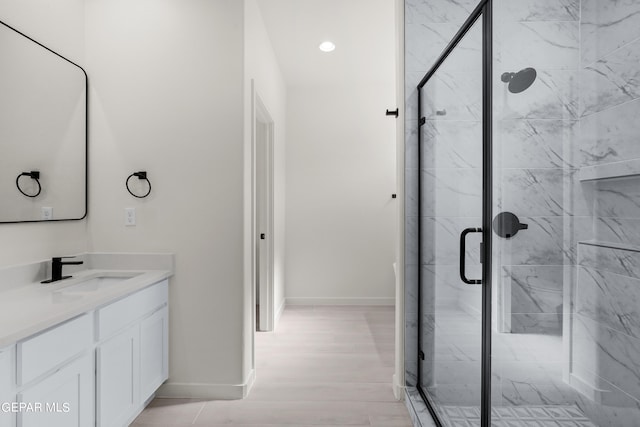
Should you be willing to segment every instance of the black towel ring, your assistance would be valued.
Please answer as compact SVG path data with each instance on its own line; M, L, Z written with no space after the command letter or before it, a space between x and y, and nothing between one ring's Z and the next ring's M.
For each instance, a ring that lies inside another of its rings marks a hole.
M41 185L39 181L40 175L40 171L31 171L29 172L23 172L17 176L16 181L16 186L20 192L26 197L33 198L37 197L41 193L42 189ZM27 176L33 179L37 183L38 189L37 193L33 195L28 194L23 191L20 186L20 178L23 176Z
M151 184L148 178L147 177L147 172L145 171L141 171L139 172L135 172L128 176L128 177L125 184L128 191L131 195L137 198L144 198L148 196L150 194L151 190ZM134 194L131 190L129 186L129 180L134 176L139 178L141 180L146 180L148 184L149 188L146 194L145 194L141 196Z

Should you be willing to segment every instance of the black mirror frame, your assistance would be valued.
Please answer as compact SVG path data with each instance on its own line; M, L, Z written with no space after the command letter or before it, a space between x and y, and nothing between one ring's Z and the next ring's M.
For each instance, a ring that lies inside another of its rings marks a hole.
M24 37L65 61L78 68L83 73L85 80L85 154L84 199L84 212L82 216L78 218L72 218L45 220L0 221L0 224L34 223L42 223L72 221L79 221L87 218L88 212L88 200L89 196L88 192L89 184L89 165L88 161L89 155L89 147L88 143L89 137L89 91L88 76L85 70L79 65L70 60L37 41L11 26L0 20L0 24L9 29Z

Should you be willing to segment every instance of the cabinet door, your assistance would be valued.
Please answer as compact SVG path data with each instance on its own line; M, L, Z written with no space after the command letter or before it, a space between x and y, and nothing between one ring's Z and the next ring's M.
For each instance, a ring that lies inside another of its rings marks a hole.
M141 322L140 339L140 368L141 390L141 400L146 401L168 377L168 311L166 305L164 308L156 312Z
M15 371L14 348L9 348L11 349L0 350L0 405L4 405L0 410L0 427L15 427L15 415L9 405L16 400L15 389Z
M126 424L134 414L139 402L139 324L126 330L100 345L97 350L97 427L120 427Z
M18 426L23 427L85 427L94 425L94 404L95 400L94 389L94 383L93 354L87 354L67 365L19 394L19 401L28 405L18 415Z

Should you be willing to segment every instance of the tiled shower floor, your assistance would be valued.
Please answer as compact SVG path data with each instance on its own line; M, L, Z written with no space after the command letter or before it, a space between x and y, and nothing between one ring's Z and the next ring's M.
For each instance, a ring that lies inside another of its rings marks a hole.
M563 381L562 337L558 335L534 334L498 333L494 331L492 335L492 379L493 427L596 427L575 404L578 393ZM438 307L433 334L434 356L433 366L423 366L433 369L435 386L424 388L438 408L443 422L448 427L479 427L480 411L478 405L480 401L480 366L481 350L480 317L462 310L458 307Z
M526 407L498 407L492 409L492 427L597 427L575 406L530 406ZM444 415L443 422L450 427L479 427L480 408L476 407L446 406L441 408Z

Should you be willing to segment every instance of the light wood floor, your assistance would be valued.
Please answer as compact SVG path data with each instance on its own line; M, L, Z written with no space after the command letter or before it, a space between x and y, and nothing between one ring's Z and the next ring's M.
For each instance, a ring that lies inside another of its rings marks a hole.
M394 401L391 385L394 362L394 307L364 307L290 306L285 309L275 333L258 333L256 337L256 382L247 399L231 401L208 401L177 399L155 399L134 422L133 427L235 426L240 427L315 426L412 427L407 410L402 402Z

